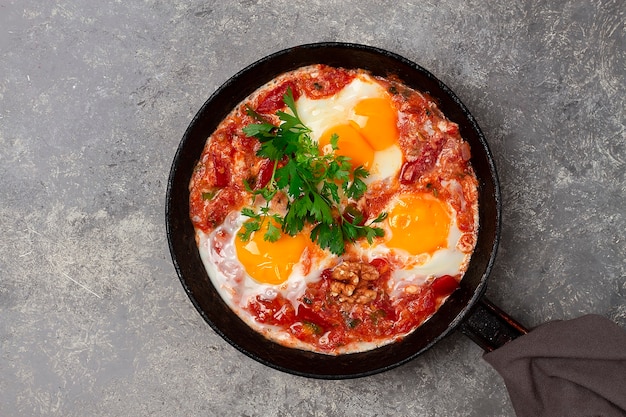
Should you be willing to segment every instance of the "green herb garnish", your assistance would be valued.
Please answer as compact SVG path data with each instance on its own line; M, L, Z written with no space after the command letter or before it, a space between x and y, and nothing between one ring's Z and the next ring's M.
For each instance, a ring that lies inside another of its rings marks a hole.
M276 113L281 122L278 127L273 125L248 106L247 113L260 122L246 126L243 130L246 135L257 138L262 144L256 155L273 161L273 169L270 181L263 188L253 189L244 181L246 187L253 197L261 196L267 203L256 212L249 208L242 209L242 214L251 217L238 237L248 241L253 232L264 230L264 240L276 241L283 232L293 236L300 232L306 224L314 225L310 235L311 239L324 249L329 249L333 254L342 255L345 250L345 242L365 238L372 244L374 238L385 235L383 229L372 225L383 221L388 216L384 212L368 224L364 224L362 216L345 216L340 205L342 197L340 193L353 200L361 199L367 188L363 180L370 174L362 165L352 171L348 157L330 154L322 156L316 143L310 137L311 130L299 119L291 89L287 89L282 99L292 113L280 111ZM288 196L286 213L284 217L270 212L270 202L280 190ZM332 150L338 150L338 136L334 134L331 140Z

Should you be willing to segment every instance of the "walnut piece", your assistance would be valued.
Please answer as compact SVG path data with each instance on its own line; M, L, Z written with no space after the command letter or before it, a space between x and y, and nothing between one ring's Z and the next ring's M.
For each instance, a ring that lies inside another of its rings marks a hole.
M379 277L379 273L377 269L373 266L369 264L361 264L361 270L360 277L362 280L369 281L374 281L378 279Z
M377 291L365 288L359 288L353 297L355 298L354 302L360 304L366 304L372 301L376 298L377 294Z
M336 296L340 294L346 296L352 296L356 287L355 285L348 284L338 281L332 281L330 284L331 295Z
M369 303L375 299L378 292L370 287L371 283L379 278L379 271L374 267L366 263L346 261L339 265L332 271L331 278L330 289L331 295L337 297L340 302L363 304Z
M332 271L332 277L335 281L339 281L345 283L349 283L353 285L357 285L360 279L361 268L361 264L356 262L343 262Z

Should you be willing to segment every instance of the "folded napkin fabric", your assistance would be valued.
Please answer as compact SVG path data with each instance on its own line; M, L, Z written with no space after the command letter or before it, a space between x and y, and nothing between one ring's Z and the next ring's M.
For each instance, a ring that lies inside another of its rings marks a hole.
M549 322L491 352L484 355L484 359L495 368L504 380L514 409L518 417L626 417L626 331L611 321L599 315L587 315L573 320Z

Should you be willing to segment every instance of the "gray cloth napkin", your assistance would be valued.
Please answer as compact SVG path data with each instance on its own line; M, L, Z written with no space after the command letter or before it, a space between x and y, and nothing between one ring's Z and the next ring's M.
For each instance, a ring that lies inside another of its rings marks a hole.
M597 315L587 315L573 320L549 322L491 352L484 355L484 359L497 370L504 380L513 406L518 417L586 417L591 416L626 417L626 331L608 319Z

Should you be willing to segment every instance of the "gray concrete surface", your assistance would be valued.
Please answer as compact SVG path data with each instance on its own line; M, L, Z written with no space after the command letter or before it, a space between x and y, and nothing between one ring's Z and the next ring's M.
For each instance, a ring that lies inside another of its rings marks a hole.
M206 325L186 297L171 264L164 227L164 200L167 176L174 153L188 123L208 96L233 73L267 54L294 45L318 41L343 41L363 43L391 50L423 65L455 90L479 122L492 147L501 177L504 208L503 237L487 296L528 326L597 312L626 327L626 171L624 2L618 1L405 1L173 1L0 0L0 416L513 416L502 379L481 358L481 350L457 332L414 361L388 372L363 379L340 381L307 380L270 369L237 352Z

